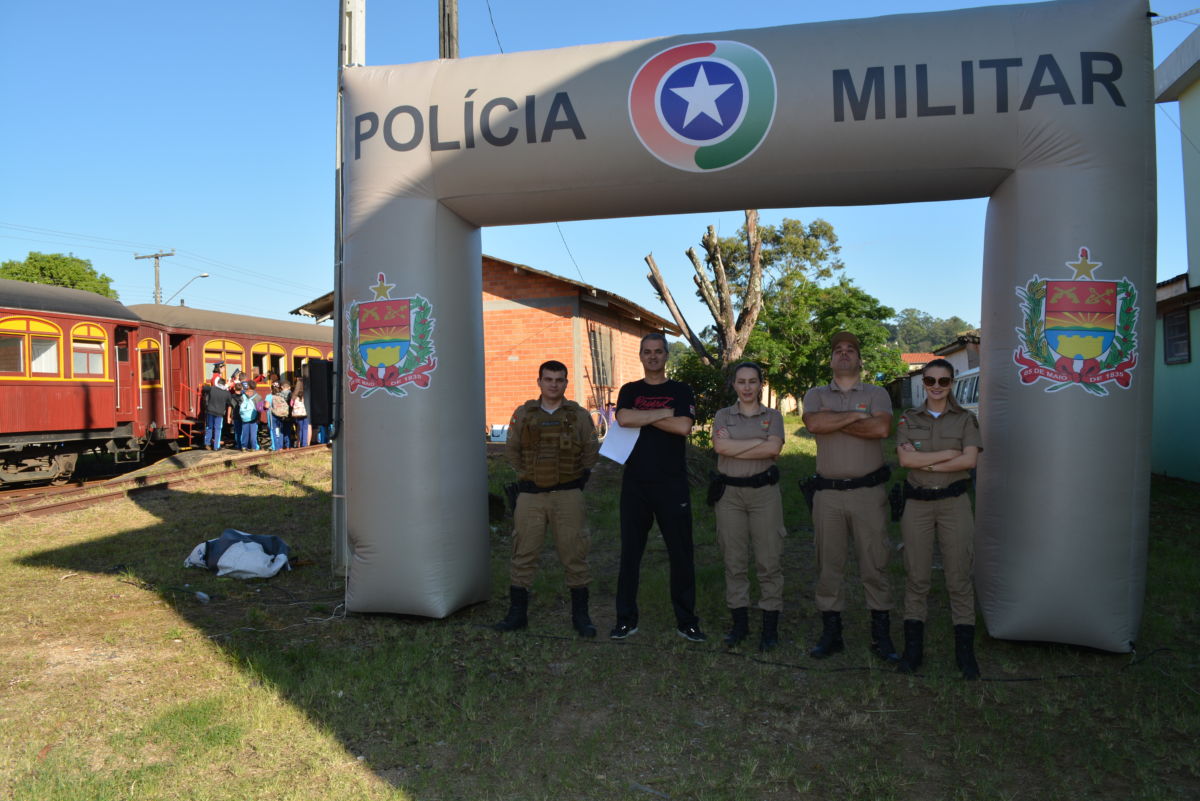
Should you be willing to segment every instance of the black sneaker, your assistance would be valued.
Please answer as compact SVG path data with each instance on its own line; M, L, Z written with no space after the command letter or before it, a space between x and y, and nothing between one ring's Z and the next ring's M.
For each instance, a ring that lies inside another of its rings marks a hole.
M701 642L706 641L707 637L699 628L697 624L691 624L687 626L676 628L679 635L692 642Z
M609 635L611 639L624 639L638 632L636 624L632 625L624 623L617 623L612 629Z

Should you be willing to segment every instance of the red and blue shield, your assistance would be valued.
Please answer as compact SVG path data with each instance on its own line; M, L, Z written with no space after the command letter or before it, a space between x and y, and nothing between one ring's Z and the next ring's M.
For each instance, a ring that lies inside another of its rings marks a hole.
M357 306L358 322L358 348L360 356L368 368L373 367L384 368L401 363L408 351L411 337L411 320L410 299L398 299L362 303Z
M1117 282L1101 281L1051 281L1046 281L1046 296L1044 318L1045 339L1050 348L1064 359L1096 360L1103 356L1113 344L1117 321Z

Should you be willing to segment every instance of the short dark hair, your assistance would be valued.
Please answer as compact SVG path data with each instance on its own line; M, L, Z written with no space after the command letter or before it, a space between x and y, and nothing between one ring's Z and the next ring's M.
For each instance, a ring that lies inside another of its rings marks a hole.
M564 364L556 360L550 360L541 364L538 371L538 379L542 378L545 371L558 372L564 373L564 378L567 378L568 369Z
M662 341L665 349L668 347L667 337L663 332L657 331L649 332L641 338L639 345L639 350L644 346L647 340L657 339Z

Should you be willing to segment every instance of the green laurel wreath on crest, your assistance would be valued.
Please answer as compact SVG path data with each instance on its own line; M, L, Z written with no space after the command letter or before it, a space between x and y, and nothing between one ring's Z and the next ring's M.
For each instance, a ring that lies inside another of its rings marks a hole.
M1047 281L1035 275L1024 288L1016 290L1025 310L1023 327L1016 330L1030 358L1049 369L1055 369L1055 357L1045 338L1043 313ZM1103 371L1109 369L1126 360L1136 348L1136 332L1134 328L1138 317L1136 289L1130 281L1123 279L1117 285L1121 302L1114 339L1100 367ZM1085 391L1098 396L1108 396L1108 390L1096 384L1079 383ZM1062 382L1046 390L1051 392L1072 386L1074 382Z
M398 368L401 375L407 374L432 356L434 352L432 334L436 320L431 316L432 307L429 301L420 295L416 295L411 298L410 311L412 323L409 348L404 359L399 363ZM358 302L354 302L346 312L349 318L350 340L349 354L354 371L361 376L365 376L368 368L362 358L358 347L359 329L359 319L357 313ZM375 389L382 389L394 397L404 397L408 394L402 387L376 387L364 393L364 397Z
M1024 289L1017 289L1018 295L1022 301L1025 312L1023 327L1016 330L1029 356L1043 366L1050 368L1054 368L1054 357L1044 337L1043 307L1046 295L1047 282L1035 275Z
M1136 306L1137 295L1135 287L1129 281L1122 279L1117 286L1118 295L1122 298L1119 310L1114 340L1106 358L1101 365L1102 369L1109 369L1126 360L1136 349L1137 344L1135 327L1138 317L1138 310Z

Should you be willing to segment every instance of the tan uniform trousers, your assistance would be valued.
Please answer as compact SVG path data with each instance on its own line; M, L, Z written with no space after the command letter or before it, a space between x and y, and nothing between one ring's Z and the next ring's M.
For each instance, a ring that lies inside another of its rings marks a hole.
M715 509L718 544L724 559L727 606L732 609L750 606L748 567L751 547L753 549L760 594L759 608L765 611L782 611L783 578L781 564L784 529L780 488L777 484L757 488L727 486Z
M844 570L848 552L848 540L853 537L859 570L868 608L872 610L890 610L892 605L890 585L885 572L891 548L887 534L887 499L885 485L845 490L822 490L815 493L813 514L818 575L815 598L818 611L845 611Z
M907 574L903 618L925 622L927 615L927 597L930 591L934 540L936 536L942 556L945 581L950 602L952 621L954 625L975 623L975 604L972 578L974 517L968 494L932 501L907 500L901 523L905 569Z
M553 526L557 555L564 568L567 586L571 588L586 587L591 580L587 560L590 544L588 535L584 528L584 499L582 489L573 489L542 493L519 493L514 516L513 551L510 568L511 585L530 590L538 565L547 527Z

